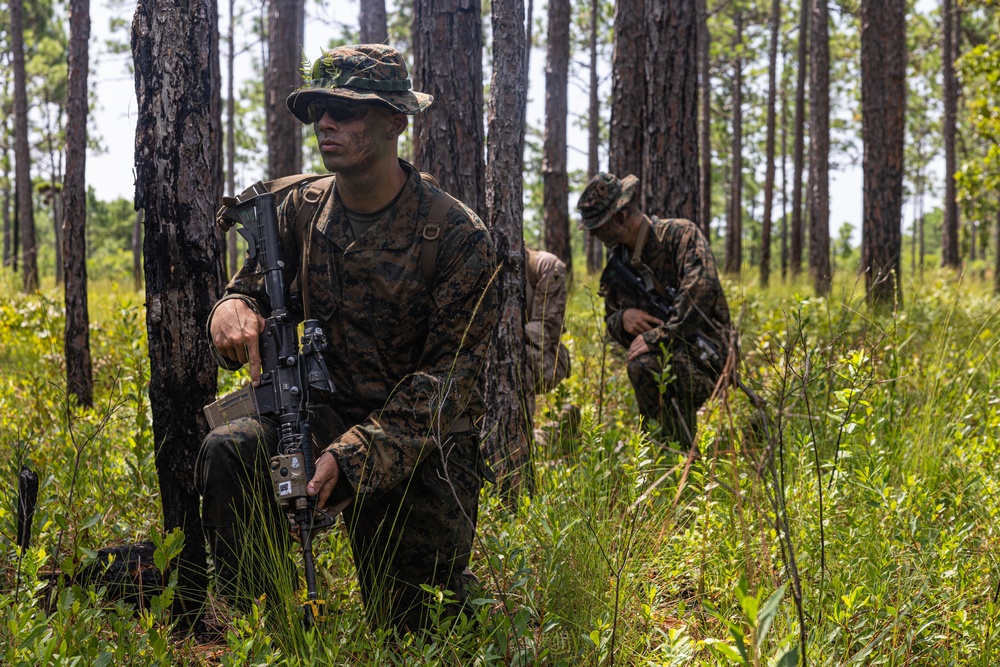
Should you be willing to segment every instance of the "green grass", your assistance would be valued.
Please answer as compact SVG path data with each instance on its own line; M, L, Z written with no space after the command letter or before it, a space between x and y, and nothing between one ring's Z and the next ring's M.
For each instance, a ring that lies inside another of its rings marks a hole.
M71 572L91 561L98 547L156 537L161 563L177 555L177 538L162 536L148 401L143 299L125 284L92 284L91 340L97 385L94 410L81 410L68 403L64 391L61 292L50 285L38 296L23 297L9 273L0 278L0 479L4 480L0 513L0 663L11 665L310 665L791 665L803 630L810 665L994 665L1000 652L1000 536L1000 444L1000 305L981 280L928 271L924 281L905 284L905 302L894 311L869 313L854 275L839 280L830 299L816 299L805 282L760 291L753 274L725 283L732 313L740 325L743 381L766 402L764 419L738 387L728 387L707 405L699 421L699 459L665 453L642 437L621 351L603 341L603 306L592 279L579 276L571 298L566 340L574 356L572 376L552 395L538 400L541 421L569 399L584 409L581 443L570 453L545 452L537 462L538 492L511 513L485 489L473 566L483 585L474 622L449 631L395 637L371 631L365 622L346 540L337 529L323 534L316 547L322 588L336 611L318 633L302 634L293 599L285 614L238 613L214 603L229 634L209 648L170 636L169 591L141 612L104 599L102 591L68 586L57 589L48 610L38 603L46 571ZM27 459L43 478L33 546L22 555L13 544L17 469ZM240 377L225 374L219 382L231 387Z

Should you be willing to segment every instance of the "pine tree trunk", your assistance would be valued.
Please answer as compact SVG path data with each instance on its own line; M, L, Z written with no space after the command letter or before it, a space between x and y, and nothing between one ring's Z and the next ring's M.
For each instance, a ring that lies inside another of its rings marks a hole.
M600 120L600 106L597 69L597 41L599 9L599 0L591 0L590 7L590 32L589 36L590 64L588 130L588 166L587 177L588 181L599 172ZM600 271L603 263L603 244L591 234L584 234L584 243L588 274L595 274Z
M234 66L235 56L235 0L229 0L228 52L227 57L226 143L227 186L226 191L229 196L235 196L235 171L236 167L235 130ZM225 254L228 258L228 275L233 276L238 271L239 263L237 244L237 232L235 228L231 228L227 233L227 238Z
M787 123L788 119L787 108L787 91L786 84L787 80L783 71L781 90L781 173L782 185L781 189L782 203L780 238L780 258L781 278L784 283L787 277L789 254L788 242L789 238L788 230L787 171ZM787 62L784 55L783 62ZM783 54L787 53L783 49Z
M943 115L943 132L945 155L945 190L942 204L944 211L942 234L942 266L959 268L961 264L958 231L959 226L954 177L957 170L955 141L956 137L957 99L958 92L954 68L957 52L955 41L954 12L953 0L942 0L942 57L944 110Z
M644 0L633 0L628 2L617 2L615 7L614 30L614 48L612 72L612 102L609 147L609 172L621 177L631 174L642 179L642 150L646 125L645 116L646 82L643 69L645 41L636 37L645 33Z
M272 179L302 172L302 127L299 121L288 112L285 101L291 92L301 86L302 46L304 42L304 0L269 0L267 41L269 54L265 77L266 113L268 149L268 177Z
M39 284L38 275L33 202L33 189L30 171L30 153L28 133L26 78L23 35L23 11L22 0L12 0L9 4L10 24L10 39L14 80L15 132L16 189L18 225L23 256L22 277L23 291L28 294L37 291Z
M810 273L815 292L820 295L828 295L831 285L829 238L829 161L830 139L829 120L830 110L828 15L827 0L814 0L812 17L810 71L810 168L809 181L811 194L810 199L809 255Z
M149 392L165 531L180 527L185 535L175 609L183 623L190 623L202 608L206 584L204 536L200 519L199 496L194 486L194 465L201 442L209 429L201 408L215 397L217 372L204 324L222 290L221 251L212 221L221 198L222 169L218 19L216 0L139 0L131 30L137 101L135 208L145 210L144 259L150 368Z
M360 39L362 43L388 44L387 18L385 0L361 0L359 8L359 25Z
M697 221L699 203L698 138L698 52L697 9L695 0L645 0L646 43L644 55L646 86L646 123L659 131L646 133L643 145L643 175L642 180L644 211Z
M794 138L793 145L792 213L790 235L789 268L793 278L800 274L803 252L803 216L802 197L803 191L805 107L806 79L809 65L808 60L808 52L810 17L810 0L801 0L798 39L797 83L793 127Z
M412 84L418 90L433 95L435 103L413 119L414 162L417 168L432 173L444 189L467 205L481 217L485 218L485 170L484 161L482 33L480 0L415 0L412 32L413 54Z
M903 149L905 138L906 62L905 9L903 4L883 2L879 0L863 0L861 4L861 75L864 154L863 163L864 181L862 269L865 273L867 296L870 304L893 304L894 297L902 298L901 267L901 223L903 199Z
M488 225L495 245L500 272L496 282L503 314L494 333L486 370L486 395L491 399L483 427L485 452L497 472L500 491L508 499L534 488L532 459L533 417L528 407L533 405L532 387L525 384L525 350L524 325L526 270L523 237L523 177L522 172L523 136L527 99L527 77L524 68L526 39L523 22L524 0L493 0L491 9L493 25L493 72L489 110L487 178Z
M770 270L773 197L775 181L775 155L777 72L777 59L779 32L781 17L780 0L773 0L771 17L769 57L769 85L768 89L765 170L764 203L761 237L760 282L762 287L767 288L769 284Z
M93 386L91 356L89 345L89 322L86 263L86 163L88 95L89 39L91 27L90 12L90 0L71 0L69 10L69 34L67 109L67 127L76 129L66 135L65 211L61 253L64 269L65 322L64 347L67 375L67 391L76 396L81 405L93 406Z
M546 250L554 254L566 263L568 277L572 275L572 258L569 229L567 151L568 93L570 0L548 0L548 41L546 67L545 126L543 152L543 166L544 237Z
M711 123L711 92L710 47L711 36L708 27L707 0L697 0L698 26L698 52L700 91L699 149L701 154L700 162L699 193L700 200L699 209L699 225L706 239L711 239L712 168Z
M742 9L737 7L734 22L734 46L732 102L733 107L732 126L732 167L730 179L730 194L726 236L724 272L728 274L739 275L742 263L742 189L743 167L742 144L742 59L741 55L742 35Z

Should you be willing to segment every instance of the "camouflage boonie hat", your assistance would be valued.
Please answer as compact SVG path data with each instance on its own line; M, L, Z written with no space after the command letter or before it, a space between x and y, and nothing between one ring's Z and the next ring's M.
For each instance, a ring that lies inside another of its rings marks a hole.
M581 215L580 228L584 230L593 230L607 223L613 215L629 204L634 195L639 179L633 175L628 175L623 179L618 179L615 175L603 172L594 176L588 184L578 200L577 208Z
M382 102L398 112L410 115L421 112L433 102L432 96L412 90L404 58L397 49L381 44L361 44L338 47L326 52L313 63L310 81L287 97L286 104L293 115L303 123L310 124L308 109L310 103L322 98L338 98L346 100Z

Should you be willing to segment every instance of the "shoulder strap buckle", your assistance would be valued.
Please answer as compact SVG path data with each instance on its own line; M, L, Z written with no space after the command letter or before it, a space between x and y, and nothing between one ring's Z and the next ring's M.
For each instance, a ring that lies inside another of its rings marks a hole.
M441 230L441 226L438 224L429 223L423 227L422 237L424 240L431 241L437 240L440 236Z

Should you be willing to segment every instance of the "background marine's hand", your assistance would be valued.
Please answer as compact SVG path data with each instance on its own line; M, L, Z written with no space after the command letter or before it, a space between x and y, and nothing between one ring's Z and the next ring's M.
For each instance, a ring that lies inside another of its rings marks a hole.
M638 308L629 308L622 314L622 325L626 332L634 336L637 336L663 324L662 320Z
M261 365L259 347L259 337L265 327L265 320L241 299L228 299L219 304L213 314L210 326L210 330L213 344L223 357L244 364L249 363L251 378L255 386L259 384Z

